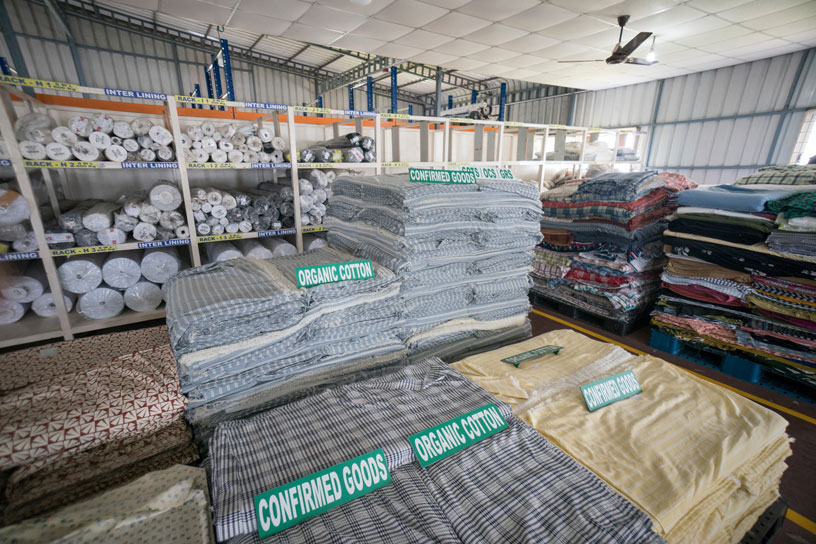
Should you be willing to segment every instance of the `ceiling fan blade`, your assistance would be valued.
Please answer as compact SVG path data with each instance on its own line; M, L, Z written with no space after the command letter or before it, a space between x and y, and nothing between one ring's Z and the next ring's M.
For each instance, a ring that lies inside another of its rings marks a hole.
M646 59L629 57L625 61L626 64L632 64L637 65L650 66L655 64L659 61L650 61Z
M650 32L640 32L626 44L618 50L615 54L618 56L628 56L632 54L641 44L649 38L653 34Z
M595 62L604 62L604 59L596 59L592 60L560 60L556 62L558 63L574 63Z

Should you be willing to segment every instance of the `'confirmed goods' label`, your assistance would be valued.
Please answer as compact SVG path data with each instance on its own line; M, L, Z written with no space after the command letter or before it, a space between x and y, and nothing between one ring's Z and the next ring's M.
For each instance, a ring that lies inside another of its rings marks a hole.
M370 279L375 277L373 266L371 260L356 261L295 268L297 285L299 288L308 287L313 287L318 285L343 281Z
M476 180L475 176L472 172L439 170L427 169L419 169L409 168L409 181L414 182L439 183L452 184L475 184Z
M641 387L633 371L628 369L627 371L616 375L581 386L581 392L586 403L587 407L590 412L639 393L642 391Z

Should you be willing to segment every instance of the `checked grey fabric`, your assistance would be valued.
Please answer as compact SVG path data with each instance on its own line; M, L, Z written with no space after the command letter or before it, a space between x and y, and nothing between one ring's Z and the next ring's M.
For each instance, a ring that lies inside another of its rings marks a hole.
M393 483L278 533L263 542L453 542L620 542L655 543L664 541L652 531L650 518L527 425L513 417L509 406L500 402L434 357L382 377L338 387L246 420L225 423L216 430L211 442L211 473L216 539L258 543L253 496L378 448L384 449ZM508 422L509 428L426 468L420 466L406 437L413 434L493 402Z

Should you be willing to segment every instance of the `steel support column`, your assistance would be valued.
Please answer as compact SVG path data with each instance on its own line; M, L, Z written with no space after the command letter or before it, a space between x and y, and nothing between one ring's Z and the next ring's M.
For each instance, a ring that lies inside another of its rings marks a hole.
M436 76L435 104L435 116L437 117L441 116L442 89L442 84L443 72L441 67L437 67Z

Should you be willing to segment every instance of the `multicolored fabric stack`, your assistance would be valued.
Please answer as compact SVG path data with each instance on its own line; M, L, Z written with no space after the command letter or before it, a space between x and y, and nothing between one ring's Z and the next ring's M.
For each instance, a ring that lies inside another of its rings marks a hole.
M659 288L659 274L664 264L660 236L665 226L664 218L671 213L671 192L667 187L667 181L653 172L609 173L586 180L571 180L541 194L543 217L541 222L543 241L536 249L536 262L533 273L534 292L545 299L568 304L584 311L625 323L635 322L650 307ZM672 178L672 188L683 188L683 184Z
M660 331L706 349L729 353L760 363L771 372L816 387L816 266L816 166L780 166L760 170L730 186L712 186L684 192L679 195L677 214L664 235L669 262L662 276L663 290L651 321Z
M167 328L155 328L81 339L17 351L2 357L4 376L0 401L0 468L3 472L2 521L7 524L84 498L107 488L138 477L150 471L163 469L178 463L192 463L199 457L184 419L185 398L180 393L175 360L167 342Z

